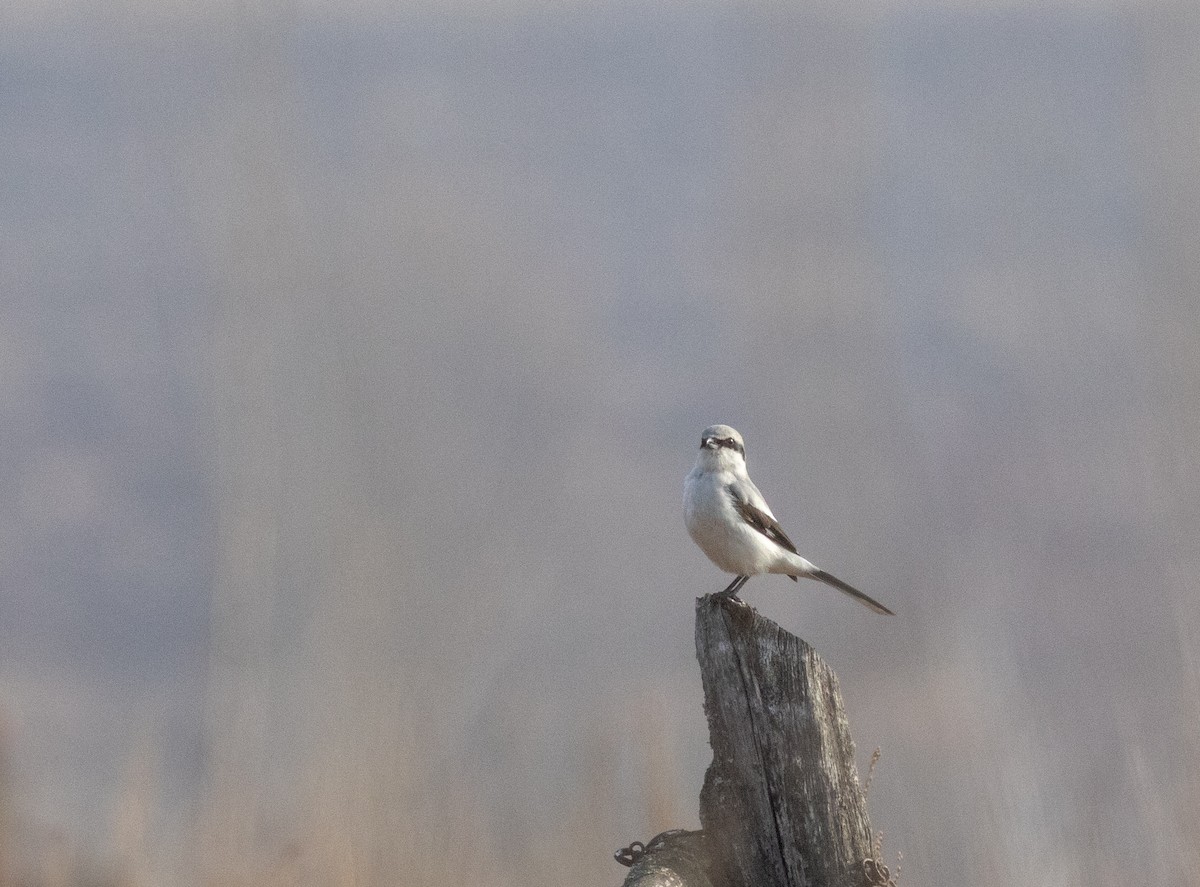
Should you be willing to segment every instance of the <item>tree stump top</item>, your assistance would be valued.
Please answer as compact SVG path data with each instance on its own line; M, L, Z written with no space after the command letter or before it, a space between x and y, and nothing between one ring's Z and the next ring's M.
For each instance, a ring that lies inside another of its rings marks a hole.
M854 761L854 749L836 676L808 644L750 609L706 596L696 603L696 647L702 675L713 757L700 798L700 817L724 887L862 887L864 862L871 855L870 828Z
M854 749L836 676L809 645L745 605L708 595L697 600L695 637L713 756L700 797L701 833L666 833L682 840L654 841L633 861L626 887L865 887L873 849L865 801L854 762ZM886 874L871 883L887 883L886 869L875 867Z

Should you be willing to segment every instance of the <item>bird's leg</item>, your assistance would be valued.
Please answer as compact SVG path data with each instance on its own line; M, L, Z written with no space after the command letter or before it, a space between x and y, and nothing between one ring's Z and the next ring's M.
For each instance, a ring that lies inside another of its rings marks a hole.
M745 577L738 575L734 579L725 589L713 596L716 597L728 597L734 595L737 589L743 581Z
M739 575L722 591L717 593L712 597L722 600L727 600L733 602L741 602L737 596L737 592L743 587L750 577L747 575Z

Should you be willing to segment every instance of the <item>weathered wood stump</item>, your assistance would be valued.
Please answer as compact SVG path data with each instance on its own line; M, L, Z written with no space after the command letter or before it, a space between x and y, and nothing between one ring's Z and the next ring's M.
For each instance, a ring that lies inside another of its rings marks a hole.
M854 750L836 676L809 645L747 607L730 606L706 597L696 603L696 647L701 669L713 756L700 797L700 816L723 887L862 887L864 862L871 854L871 837L865 802L853 758Z
M836 677L809 645L751 609L707 596L696 603L696 649L701 670L713 757L700 797L704 878L717 887L863 887L867 882L863 864L871 855L871 836L865 801L853 759L854 750ZM696 879L693 852L686 872L652 845L631 872L625 887L708 887ZM639 871L661 879L634 880Z

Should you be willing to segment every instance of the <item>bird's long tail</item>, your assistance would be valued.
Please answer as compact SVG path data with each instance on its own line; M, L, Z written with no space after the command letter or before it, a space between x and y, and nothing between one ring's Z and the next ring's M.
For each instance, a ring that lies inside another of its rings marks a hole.
M827 572L818 568L809 574L812 578L833 586L878 613L888 615L896 615L892 611L862 592Z

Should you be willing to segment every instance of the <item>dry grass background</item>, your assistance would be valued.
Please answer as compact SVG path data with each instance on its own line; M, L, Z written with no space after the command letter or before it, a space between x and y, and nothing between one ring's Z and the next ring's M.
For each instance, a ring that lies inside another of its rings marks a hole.
M902 613L886 624L815 591L762 581L750 599L820 649L840 674L860 748L885 747L872 787L873 819L905 857L905 883L1197 884L1199 637L1195 533L1200 505L1197 293L1197 14L1186 4L927 4L911 7L688 4L653 10L603 5L317 9L302 5L93 6L18 2L0 32L0 211L0 484L8 494L0 519L0 710L5 713L0 885L315 885L615 883L614 848L669 827L691 827L707 752L691 643L691 598L721 584L681 532L678 499L698 428L720 419L746 431L756 474L804 548Z

